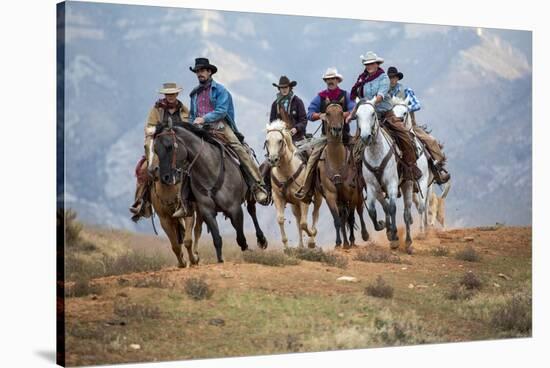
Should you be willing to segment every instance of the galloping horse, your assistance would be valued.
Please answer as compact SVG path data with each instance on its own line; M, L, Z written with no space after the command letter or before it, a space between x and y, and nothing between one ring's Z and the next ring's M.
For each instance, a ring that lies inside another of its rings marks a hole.
M258 223L255 205L238 163L234 158L229 155L225 148L216 142L206 130L190 124L185 124L181 127L174 127L173 130L175 134L172 146L174 151L168 153L186 162L183 174L185 185L189 185L190 190L195 200L197 210L206 224L212 236L218 262L223 262L222 249L222 240L216 219L217 213L221 212L229 218L236 231L237 242L243 251L247 250L248 246L243 227L243 215L241 204L247 199L247 209L254 223L256 233L257 243L260 248L267 248L267 241Z
M183 157L174 153L175 135L171 127L159 124L156 129L149 157L148 170L153 179L151 186L151 203L160 220L161 225L169 239L172 249L176 256L180 268L186 267L186 262L183 258L182 247L182 242L187 249L190 263L196 266L199 262L199 257L197 249L202 229L202 218L193 211L193 215L182 219L172 217L179 203L179 195L181 188L181 183L178 179L181 166L183 162ZM194 243L192 237L192 229L194 234Z
M393 250L399 247L396 219L396 205L399 185L403 194L404 208L404 219L406 226L406 238L407 252L412 254L412 238L410 234L410 226L413 222L411 213L413 184L411 180L400 183L397 164L398 160L390 139L381 128L375 109L375 98L368 100L359 100L354 111L356 117L361 139L366 146L363 154L364 176L367 182L367 208L376 231L380 231L386 227L387 237L390 242L390 246ZM377 221L377 213L375 205L376 199L381 203L385 213L386 221Z
M347 149L343 143L343 132L344 116L342 106L337 103L330 103L326 109L325 117L327 126L326 132L327 144L318 166L321 190L333 217L336 231L336 247L341 246L342 242L340 236L341 231L344 239L344 249L355 245L354 228L354 209L358 213L361 224L361 231L363 240L368 240L368 234L363 217L363 196L356 167L351 149ZM350 232L349 242L346 231L346 223Z
M292 211L295 217L298 229L299 239L298 247L303 247L302 233L304 230L309 237L308 243L308 247L315 248L315 237L317 233L316 224L318 220L322 197L318 191L315 192L313 200L312 226L310 229L307 224L307 214L309 205L301 201L294 196L295 188L297 181L302 183L305 172L304 170L305 164L295 153L295 147L288 129L288 123L282 120L276 120L266 126L266 137L265 146L267 153L267 159L272 168L271 173L271 178L273 199L277 212L277 221L279 225L284 248L288 248L288 240L284 226L284 211L287 203L290 203Z
M431 190L434 179L433 174L429 168L428 160L426 154L425 148L421 141L415 136L414 143L419 153L416 163L422 173L422 177L418 181L419 190L417 193L413 193L413 200L421 217L420 230L423 234L428 226L428 207ZM412 120L409 111L409 99L408 95L404 100L395 96L391 99L392 109L397 119L401 119L406 129L413 132Z

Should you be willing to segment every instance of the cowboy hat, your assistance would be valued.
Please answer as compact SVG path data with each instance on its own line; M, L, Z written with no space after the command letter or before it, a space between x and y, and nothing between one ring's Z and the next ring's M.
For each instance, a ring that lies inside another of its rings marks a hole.
M161 94L174 94L178 93L182 91L182 88L177 86L177 84L172 82L167 82L169 83L163 83L163 84L162 88L157 91Z
M297 82L295 81L290 81L288 77L284 75L280 77L279 82L278 84L274 83L272 83L273 86L278 88L285 87L293 87L297 85Z
M380 57L375 53L371 51L368 51L365 55L361 55L360 57L362 61L363 65L374 63L382 64L384 61L384 59Z
M388 77L391 78L394 76L397 76L399 81L400 80L404 77L403 73L399 72L396 67L392 66L388 68L387 73Z
M343 81L343 77L342 75L338 73L337 69L333 67L329 67L325 72L322 78L324 80L332 78L336 78L340 80L338 81L341 82Z
M207 58L196 58L195 61L195 66L193 67L189 67L189 68L192 72L196 73L197 70L202 68L209 69L213 75L217 72L217 67L214 65L210 64L209 59Z

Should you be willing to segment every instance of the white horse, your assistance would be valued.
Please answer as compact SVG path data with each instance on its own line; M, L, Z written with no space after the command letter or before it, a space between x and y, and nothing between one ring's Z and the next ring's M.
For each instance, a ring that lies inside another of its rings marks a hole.
M303 247L302 233L304 230L309 237L308 242L308 247L315 248L315 237L317 233L316 225L319 217L319 211L322 201L322 195L316 191L313 198L312 228L309 228L307 224L307 214L309 205L296 198L294 194L299 186L297 183L303 182L305 173L305 163L296 155L296 151L286 124L283 120L276 120L266 126L267 130L265 145L267 153L267 159L272 168L271 171L271 178L273 199L277 212L277 219L280 229L284 247L288 248L288 240L284 226L284 211L287 203L291 204L292 211L295 217L298 230L299 238L298 247Z
M430 194L432 188L432 184L434 180L434 176L431 170L430 170L424 146L420 140L415 136L414 142L416 148L419 153L416 163L422 173L422 177L418 180L419 190L417 193L413 193L413 200L419 213L421 218L420 227L420 231L424 233L428 225L428 209ZM393 112L397 118L402 120L406 129L410 131L414 134L411 115L410 117L409 102L409 98L408 96L404 99L397 97L392 97L391 102Z
M406 238L407 252L412 254L412 239L410 233L410 226L412 222L411 210L413 181L406 181L400 184L400 179L398 175L397 158L389 139L382 131L375 108L375 97L371 100L358 100L354 113L356 117L361 139L366 146L363 155L363 173L367 183L367 209L376 230L379 231L386 227L387 236L392 250L399 246L398 240L396 218L396 205L399 185L401 188L404 204L404 218L406 226ZM376 199L381 203L386 215L386 224L382 221L377 221L377 214L375 204Z

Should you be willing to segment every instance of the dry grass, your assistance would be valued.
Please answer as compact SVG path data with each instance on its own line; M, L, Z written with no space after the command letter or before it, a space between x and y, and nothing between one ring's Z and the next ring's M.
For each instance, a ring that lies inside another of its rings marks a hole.
M243 260L248 263L253 263L265 265L270 266L277 266L296 265L300 263L298 259L290 257L279 251L275 251L269 250L264 251L260 250L261 251L248 251L243 254Z
M137 303L131 303L124 301L116 300L114 306L114 314L120 317L129 318L133 318L142 320L147 319L159 319L161 315L159 307L155 305L149 305Z
M202 279L198 278L190 278L185 281L185 293L189 296L194 300L201 300L208 299L212 296L213 292L210 288L208 284Z
M347 258L338 254L334 252L325 252L320 248L287 248L283 251L288 256L307 261L324 263L324 264L340 268L346 268L348 264Z
M404 263L399 256L391 253L390 251L377 248L373 248L369 247L367 248L361 248L357 253L354 259L355 260L363 262L376 263L392 263L399 264Z
M90 280L86 277L81 277L75 281L70 287L65 287L65 297L80 297L89 295L93 294L98 295L102 293L102 288L98 285L90 282Z
M481 289L482 284L481 281L478 276L473 273L472 271L469 271L464 274L459 282L460 286L462 286L468 290L477 290Z
M495 328L499 330L504 331L521 334L530 334L532 329L532 298L530 294L516 293L507 298L504 303L495 308L491 315L490 324Z
M437 257L445 257L449 255L449 248L444 246L436 246L430 250L430 254Z
M467 300L472 298L475 293L473 290L468 289L462 285L457 285L455 284L447 294L447 298L451 300Z
M374 284L370 284L366 287L365 292L367 295L380 298L393 298L394 290L392 286L386 283L381 276L378 276Z

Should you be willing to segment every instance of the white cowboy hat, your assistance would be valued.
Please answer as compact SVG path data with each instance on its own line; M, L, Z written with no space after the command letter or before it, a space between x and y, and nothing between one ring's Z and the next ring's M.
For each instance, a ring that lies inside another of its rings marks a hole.
M371 51L368 51L365 55L361 55L360 57L362 61L363 65L365 65L373 63L377 63L382 64L384 61L384 59L380 57L375 53Z
M163 83L163 86L159 91L160 94L173 94L178 93L182 91L182 88L177 86L177 84L175 83L170 82L168 83Z
M339 83L343 81L343 77L342 75L338 73L337 69L333 67L329 67L326 71L322 77L323 80L331 78L335 78L339 79Z

